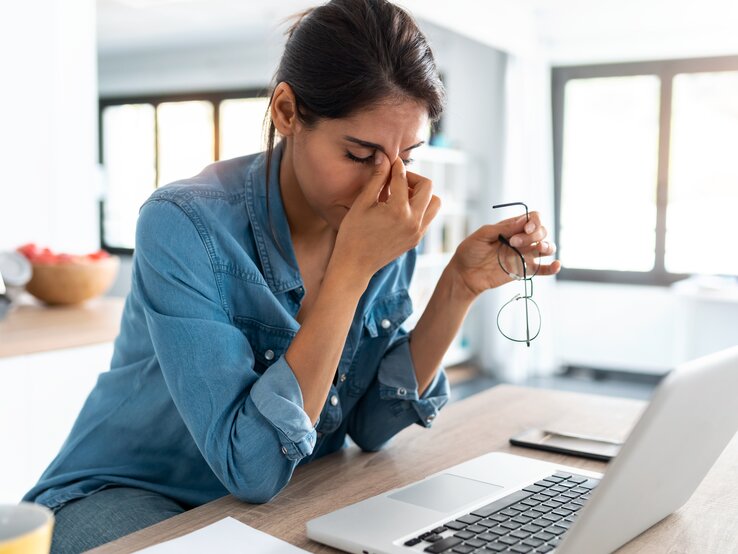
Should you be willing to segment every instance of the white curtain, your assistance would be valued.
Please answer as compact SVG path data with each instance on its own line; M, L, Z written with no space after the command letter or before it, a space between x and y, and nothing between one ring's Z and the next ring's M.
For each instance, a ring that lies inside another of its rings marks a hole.
M539 211L548 230L550 239L554 241L554 200L553 177L550 85L550 67L546 60L538 54L528 52L524 55L508 54L505 77L505 133L501 190L494 203L525 202L530 210ZM540 308L542 325L540 335L528 346L510 341L499 333L496 323L497 312L504 303L523 289L521 283L512 283L484 294L484 327L488 340L481 342L480 362L484 368L506 381L522 382L529 377L553 374L557 368L554 351L553 317L555 282L553 277L535 277L534 282L534 298ZM498 219L514 216L511 208L501 213ZM524 328L525 320L518 322Z

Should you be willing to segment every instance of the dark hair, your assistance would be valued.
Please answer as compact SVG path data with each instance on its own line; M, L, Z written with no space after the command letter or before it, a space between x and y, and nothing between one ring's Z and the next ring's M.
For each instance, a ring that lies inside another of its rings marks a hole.
M301 13L288 30L285 49L274 77L273 87L282 82L289 84L295 95L297 116L308 129L322 119L343 118L387 100L411 99L426 105L431 123L438 120L444 107L445 95L430 46L413 19L407 12L385 0L333 0ZM276 131L270 115L273 92L265 118L268 123L266 157L267 207L270 170Z

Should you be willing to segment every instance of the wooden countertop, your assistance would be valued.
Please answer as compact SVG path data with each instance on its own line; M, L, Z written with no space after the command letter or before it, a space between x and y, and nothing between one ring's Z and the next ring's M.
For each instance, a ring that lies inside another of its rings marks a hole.
M229 516L311 552L327 554L338 551L307 539L305 524L310 519L393 488L406 485L443 469L490 451L508 452L600 472L606 469L606 463L510 446L508 437L528 427L537 427L624 439L647 404L640 401L566 392L502 385L447 406L429 430L413 425L399 434L387 448L375 453L361 453L357 447L348 448L297 468L289 485L271 502L261 505L246 504L229 495L97 548L94 553L127 553L177 537ZM738 551L738 535L733 531L738 514L735 491L738 484L738 435L730 444L689 501L681 508L618 550L618 554L699 552L720 554Z
M113 341L119 333L121 317L125 299L116 297L100 297L76 306L46 306L34 300L29 295L23 297L0 323L0 358L30 354L47 351L109 342Z

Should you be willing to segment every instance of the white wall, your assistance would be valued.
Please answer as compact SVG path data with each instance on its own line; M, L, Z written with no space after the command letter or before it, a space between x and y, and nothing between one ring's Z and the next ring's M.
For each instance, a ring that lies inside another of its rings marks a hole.
M545 45L550 60L556 65L567 65L734 55L738 53L738 35L735 31L738 21L738 3L732 0L601 0L594 2L587 0L532 0L536 8L536 18L539 36Z
M0 35L0 65L4 84L0 90L0 161L3 169L0 204L0 250L11 249L30 241L73 252L95 251L99 245L97 207L99 188L97 165L97 94L95 14L95 0L40 0L33 2L17 2L12 5L12 17Z
M108 52L99 56L99 93L101 97L131 95L263 87L270 82L281 55L283 38L276 30L263 41L253 42L247 41L207 44L196 44L176 48L170 47L151 50L137 50L125 52Z

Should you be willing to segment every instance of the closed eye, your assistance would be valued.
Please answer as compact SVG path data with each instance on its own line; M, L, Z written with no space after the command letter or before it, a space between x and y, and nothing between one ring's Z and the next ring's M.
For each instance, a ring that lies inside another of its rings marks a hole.
M357 163L369 164L373 164L376 151L370 155L366 157L359 157L354 155L350 151L346 150L345 155L348 159ZM414 162L414 159L410 158L406 159L402 159L403 163L407 166Z
M373 163L374 157L375 157L375 153L363 158L356 156L347 150L346 153L346 157L351 160L358 163Z

